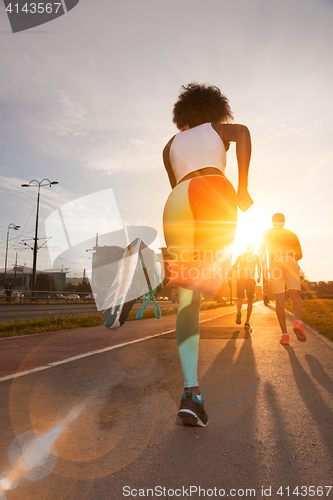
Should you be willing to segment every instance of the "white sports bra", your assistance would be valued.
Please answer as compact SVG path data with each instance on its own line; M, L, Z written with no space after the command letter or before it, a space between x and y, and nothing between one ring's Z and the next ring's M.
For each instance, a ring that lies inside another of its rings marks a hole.
M180 132L175 136L170 148L170 161L177 183L188 174L194 171L207 167L217 168L224 174L226 166L226 150L223 142L219 135L213 128L211 123L205 123L196 127Z

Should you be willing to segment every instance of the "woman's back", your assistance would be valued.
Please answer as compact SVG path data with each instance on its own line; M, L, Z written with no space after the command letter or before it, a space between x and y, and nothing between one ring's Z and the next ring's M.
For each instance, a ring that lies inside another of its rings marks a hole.
M170 161L177 183L188 174L192 172L204 168L209 167L218 168L223 174L226 166L226 150L223 142L210 123L206 123L179 133L173 139L170 149Z

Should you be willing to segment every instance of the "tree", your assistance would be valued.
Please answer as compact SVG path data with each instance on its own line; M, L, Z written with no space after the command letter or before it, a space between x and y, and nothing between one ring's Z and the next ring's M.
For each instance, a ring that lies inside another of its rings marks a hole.
M308 280L306 276L304 271L300 268L300 278L301 282L308 282Z
M83 292L92 293L92 290L88 279L84 277L81 283L79 283L78 288L78 292Z
M37 290L42 291L53 291L56 289L54 281L50 276L44 273L38 273L36 279L36 284Z

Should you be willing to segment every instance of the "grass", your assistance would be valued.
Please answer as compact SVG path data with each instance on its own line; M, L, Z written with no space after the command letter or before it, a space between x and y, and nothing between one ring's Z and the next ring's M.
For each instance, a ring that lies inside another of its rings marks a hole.
M32 319L28 319L24 321L14 320L16 321L5 323L0 323L0 338L27 335L39 333L86 327L90 327L102 325L102 313L83 316L76 316L73 312L68 315L60 318L55 316L46 314L43 318L36 320ZM203 303L200 310L214 309L219 307L223 307L224 304L212 303ZM176 314L179 306L174 306L169 309L161 309L162 316ZM145 311L142 319L146 319L155 317L153 311ZM136 319L137 312L133 312L128 315L127 321L132 321Z
M20 321L16 319L15 321L6 323L0 323L0 338L16 336L21 336L39 333L56 331L76 328L97 326L102 324L102 318L100 314L81 316L76 316L72 313L67 316L59 318L58 317L46 314L43 318L37 320L29 319L25 321Z
M310 300L303 300L302 320L307 324L332 341L333 341L333 299L312 299ZM291 303L286 301L286 308L291 312Z
M0 323L0 338L5 337L18 336L44 332L48 332L85 327L90 327L102 325L102 318L101 313L97 314L82 316L77 316L71 313L65 317L59 318L46 314L43 318L38 320L28 319L24 321L15 320L14 322L6 323ZM314 299L310 300L303 300L303 310L302 319L307 324L332 341L333 341L333 299ZM214 309L219 307L223 307L223 304L204 302L201 307L201 310ZM172 308L161 310L163 316L176 314L178 307L174 305ZM145 319L154 317L154 311L145 311L143 318ZM135 320L136 312L133 312L128 315L127 321ZM291 306L290 302L286 302L286 308L291 312Z

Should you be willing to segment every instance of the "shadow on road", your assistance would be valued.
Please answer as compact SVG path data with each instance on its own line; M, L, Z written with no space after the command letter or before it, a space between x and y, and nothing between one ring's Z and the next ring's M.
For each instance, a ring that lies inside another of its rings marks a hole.
M326 404L318 390L312 379L305 370L296 355L294 349L289 346L287 349L296 384L300 395L311 415L322 438L324 445L332 456L333 452L333 428L332 411L330 407ZM323 371L321 365L315 357L307 354L306 358L309 364L312 374L315 373L314 379L321 379L321 385L329 383L332 390L332 380L327 376L323 376Z
M333 395L333 381L325 371L322 366L318 359L314 356L310 354L305 354L305 358L309 365L311 372L312 377L324 388L331 394Z

